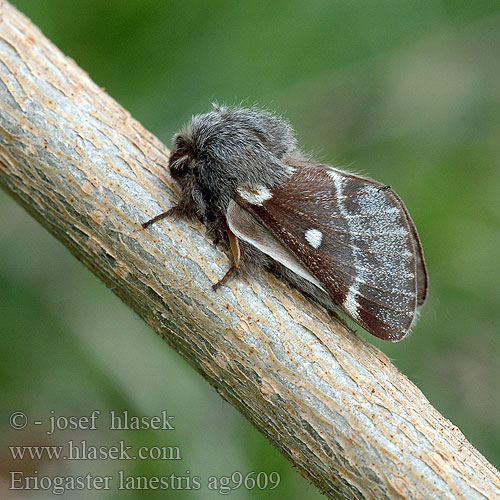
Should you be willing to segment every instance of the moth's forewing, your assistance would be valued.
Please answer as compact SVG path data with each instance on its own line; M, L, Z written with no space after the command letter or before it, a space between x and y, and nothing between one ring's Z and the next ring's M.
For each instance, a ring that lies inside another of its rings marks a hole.
M252 215L294 255L349 316L375 336L392 341L400 340L408 331L414 319L417 302L417 288L420 300L426 297L422 287L417 286L419 275L425 278L426 274L418 236L404 205L391 189L381 184L325 166L309 164L294 165L292 175L282 184L272 190L259 192L259 186L240 189L234 200ZM252 236L249 232L246 239L251 243Z

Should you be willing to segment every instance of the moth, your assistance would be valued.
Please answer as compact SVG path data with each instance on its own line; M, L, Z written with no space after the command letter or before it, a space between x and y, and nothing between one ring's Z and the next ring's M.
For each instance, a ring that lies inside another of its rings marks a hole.
M242 271L249 273L257 267L266 267L334 313L339 308L366 330L377 337L394 342L401 340L410 329L415 319L417 307L424 303L427 293L427 274L422 248L416 228L403 202L389 186L312 160L300 151L290 125L283 119L265 111L237 107L231 108L215 105L213 111L193 117L188 125L174 136L168 167L171 175L181 188L180 200L175 207L142 224L144 228L170 215L199 219L215 237L214 243L223 242L232 252L232 265L222 279L213 286L214 290Z

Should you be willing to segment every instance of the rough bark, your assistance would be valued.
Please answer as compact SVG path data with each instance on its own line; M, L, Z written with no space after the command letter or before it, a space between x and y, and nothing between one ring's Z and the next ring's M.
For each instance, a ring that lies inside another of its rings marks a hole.
M233 282L215 294L209 286L221 277L229 265L224 253L214 248L199 225L165 219L145 233L139 223L175 204L177 190L166 173L167 149L55 47L29 21L6 2L0 4L0 185L8 192L212 384L223 398L235 406L306 476L331 498L500 498L498 472L467 442L462 433L430 405L421 392L391 364L385 355L335 322L324 312L269 275Z

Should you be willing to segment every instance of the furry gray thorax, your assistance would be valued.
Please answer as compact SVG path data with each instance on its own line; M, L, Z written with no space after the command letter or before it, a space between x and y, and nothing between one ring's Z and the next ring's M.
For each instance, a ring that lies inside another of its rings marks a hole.
M186 207L185 215L195 216L205 223L212 223L219 218L218 212L224 215L237 186L245 185L250 188L263 185L270 188L284 181L288 176L287 163L295 156L297 161L302 157L290 126L283 120L267 112L238 108L231 109L217 106L211 112L194 116L188 125L175 135L169 165L171 174L182 187L182 197L181 204Z

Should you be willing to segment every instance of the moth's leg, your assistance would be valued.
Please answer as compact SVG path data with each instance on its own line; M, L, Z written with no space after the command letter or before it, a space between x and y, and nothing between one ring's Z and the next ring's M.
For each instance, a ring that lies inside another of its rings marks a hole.
M179 206L175 206L170 209L165 212L164 212L141 224L143 229L145 229L149 226L155 223L164 218L172 216L177 214L179 210Z
M214 239L213 242L213 244L216 248L221 239L221 235L218 233Z
M240 272L241 252L238 240L228 227L226 227L226 231L228 236L231 250L233 258L233 264L226 273L223 278L213 285L212 288L215 291L221 286L225 284L230 278L236 275Z
M239 273L240 269L241 268L234 266L236 265L232 265L223 277L223 278L216 283L212 285L212 289L215 291L220 287L226 284L227 281L234 276L235 276Z

